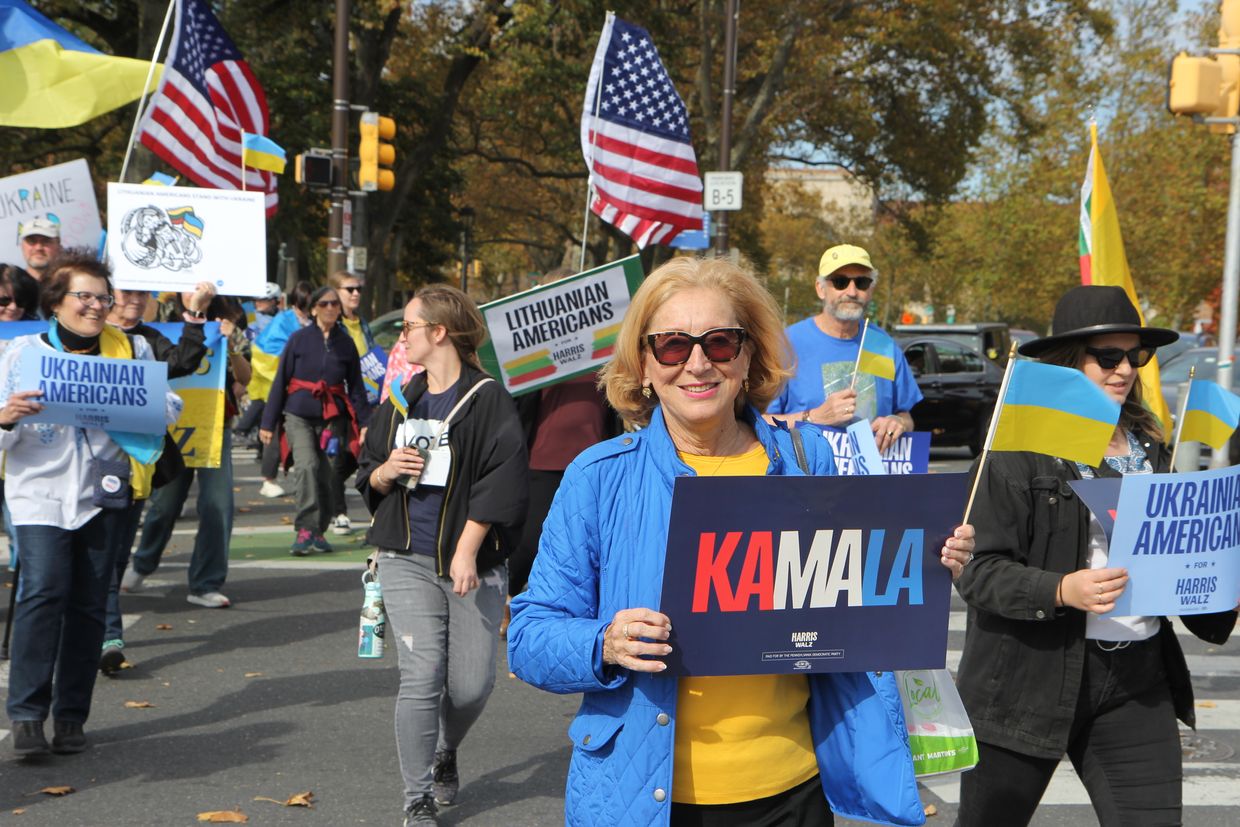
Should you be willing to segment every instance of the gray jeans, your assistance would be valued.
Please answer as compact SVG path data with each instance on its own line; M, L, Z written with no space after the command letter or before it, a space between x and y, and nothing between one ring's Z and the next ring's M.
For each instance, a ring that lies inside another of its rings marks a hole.
M334 471L333 464L320 447L320 438L329 423L321 419L309 419L286 413L284 417L284 427L293 461L292 476L295 488L296 508L294 528L298 530L305 529L315 534L322 535L337 512L332 509L336 505L333 493Z
M503 564L481 575L479 587L462 598L452 592L452 580L437 577L433 557L384 551L380 555L380 581L388 619L387 646L397 651L400 670L400 684L395 711L395 730L407 806L432 790L432 770L435 750L456 750L483 710L494 685L499 624L507 590L507 568Z

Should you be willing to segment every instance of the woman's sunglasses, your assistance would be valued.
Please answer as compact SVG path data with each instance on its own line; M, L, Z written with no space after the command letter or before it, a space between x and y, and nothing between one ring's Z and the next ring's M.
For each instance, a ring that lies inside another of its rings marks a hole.
M9 296L0 296L0 308L6 308L10 306L15 301L13 297Z
M697 337L683 331L672 331L647 334L646 339L657 363L667 366L681 365L689 361L694 345L700 345L706 358L712 362L725 362L734 360L739 356L742 346L746 339L746 332L742 327L710 329Z
M316 303L316 307L323 308L340 307L340 300L320 300Z
M831 276L826 279L837 291L846 291L850 282L855 283L859 291L866 291L871 287L874 281L873 277L867 276L854 277L838 276Z
M1085 350L1087 354L1094 357L1100 367L1107 370L1115 368L1126 358L1129 364L1134 368L1140 368L1148 364L1155 354L1155 348L1139 346L1126 351L1117 347L1100 348L1087 346Z

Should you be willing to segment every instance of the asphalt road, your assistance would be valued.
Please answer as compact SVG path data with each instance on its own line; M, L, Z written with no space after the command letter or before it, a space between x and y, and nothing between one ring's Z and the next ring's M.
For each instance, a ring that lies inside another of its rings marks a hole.
M235 601L231 610L208 610L186 604L185 567L195 528L192 513L181 521L162 568L148 582L149 590L125 598L127 653L134 667L98 682L88 731L94 746L80 756L55 756L35 764L9 758L7 739L0 734L0 825L191 825L202 812L239 809L258 825L400 824L402 796L391 718L398 679L393 652L378 662L356 658L356 630L362 599L359 562L367 552L355 538L339 542L337 553L303 560L288 558L290 500L259 500L252 456L236 451L238 520L226 593ZM542 692L509 678L501 653L494 695L460 754L462 786L459 804L443 812L444 825L553 825L562 823L562 793L569 752L565 732L578 700ZM1197 681L1206 751L1198 751L1201 773L1188 766L1186 824L1213 827L1240 823L1240 766L1233 757L1240 740L1234 707L1240 684L1234 646L1216 653L1186 642ZM1053 784L1037 825L1087 825L1097 823L1069 772ZM954 818L954 781L925 787L923 799L938 810L928 823L948 826ZM959 452L935 456L933 470L962 470L968 463ZM963 612L956 605L949 647L958 652L963 635ZM312 791L314 808L284 806L282 801ZM55 797L40 790L66 786L75 792ZM351 514L359 523L365 512L354 499ZM0 684L7 684L7 666L0 663Z

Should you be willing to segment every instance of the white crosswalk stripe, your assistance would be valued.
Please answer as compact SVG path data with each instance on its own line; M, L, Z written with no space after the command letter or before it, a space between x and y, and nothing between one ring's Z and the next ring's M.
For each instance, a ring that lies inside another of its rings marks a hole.
M1178 618L1172 618L1176 633L1186 651L1186 660L1195 685L1197 728L1195 737L1220 746L1212 755L1203 755L1204 760L1185 759L1183 795L1186 823L1193 823L1192 813L1195 808L1218 807L1236 808L1236 823L1240 823L1240 760L1233 754L1240 743L1240 700L1235 700L1240 684L1240 652L1233 645L1214 647L1199 641ZM1041 802L1040 809L1090 805L1089 796L1066 757L1059 766ZM967 624L965 607L955 594L949 620L949 646L946 666L955 673L959 665L961 654L959 650ZM921 783L924 801L954 805L959 802L959 775L927 779ZM1182 733L1192 733L1181 725Z

